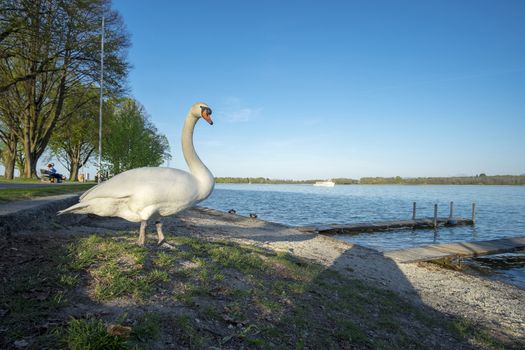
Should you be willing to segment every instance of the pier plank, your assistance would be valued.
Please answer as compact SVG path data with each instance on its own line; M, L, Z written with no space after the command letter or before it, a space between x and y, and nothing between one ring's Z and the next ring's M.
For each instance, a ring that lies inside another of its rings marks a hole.
M503 253L525 248L525 236L516 237L483 241L466 242L430 245L405 249L385 252L384 256L388 257L400 263L409 263L423 261L428 261L451 257L468 257Z

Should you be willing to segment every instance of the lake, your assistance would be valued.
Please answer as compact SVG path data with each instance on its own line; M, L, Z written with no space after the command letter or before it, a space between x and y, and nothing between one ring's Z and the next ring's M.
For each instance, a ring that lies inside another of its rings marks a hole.
M476 202L476 226L441 227L437 230L398 230L356 235L337 235L338 238L383 251L427 244L482 240L525 235L525 186L457 186L423 185L419 186L397 185L342 185L331 188L306 185L271 185L217 184L213 193L202 205L225 211L234 207L238 214L245 215L254 212L262 219L294 226L340 223L354 223L368 221L407 219L412 218L412 202L417 202L417 217L432 217L434 203L438 204L438 216L448 216L450 201L454 201L454 211L456 216L471 217L471 203Z
M472 202L476 203L476 226L440 227L438 229L398 230L352 235L336 235L335 238L358 244L382 251L418 246L428 244L485 240L525 235L525 186L477 186L423 185L418 186L398 185L339 185L332 188L307 185L281 185L217 184L213 194L201 205L224 211L234 208L240 216L255 212L260 219L296 226L304 226L322 224L343 224L383 220L412 219L412 202L417 202L417 217L433 217L433 205L438 203L438 216L448 216L450 200L454 202L454 216L471 217ZM525 281L525 257L522 266L515 265L510 269L502 269L502 273L511 273L510 280ZM524 257L525 253L517 253Z

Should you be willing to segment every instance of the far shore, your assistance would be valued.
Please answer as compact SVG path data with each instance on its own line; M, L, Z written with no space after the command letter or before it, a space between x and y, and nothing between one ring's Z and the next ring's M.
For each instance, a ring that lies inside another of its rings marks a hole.
M525 175L498 175L488 176L484 174L474 176L452 177L417 177L413 178L391 177L364 177L359 179L343 178L335 178L329 179L337 185L514 185L525 185ZM227 184L313 184L318 181L326 181L326 179L293 180L289 179L273 179L261 177L215 177L216 183Z

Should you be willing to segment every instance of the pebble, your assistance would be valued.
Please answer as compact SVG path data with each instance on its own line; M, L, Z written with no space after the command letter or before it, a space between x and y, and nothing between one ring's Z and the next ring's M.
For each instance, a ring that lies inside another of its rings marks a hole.
M14 342L14 346L17 348L24 348L28 346L29 344L26 340L22 339L23 340L18 340Z

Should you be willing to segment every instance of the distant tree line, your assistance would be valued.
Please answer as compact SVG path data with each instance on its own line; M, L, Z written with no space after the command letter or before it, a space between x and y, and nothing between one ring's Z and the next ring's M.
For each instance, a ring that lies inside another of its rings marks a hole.
M419 185L525 185L525 176L502 175L488 176L483 174L475 176L449 177L420 177L414 178L388 177L365 177L360 179L359 184L396 184Z
M248 183L255 184L310 184L315 182L315 180L300 180L278 179L272 179L261 177L216 177L215 180L218 183L225 183L246 184L250 184Z
M217 183L221 183L254 184L313 184L319 181L326 181L326 179L316 179L302 180L280 179L272 179L261 177L216 177L215 180ZM346 178L337 178L331 180L338 184L356 184L360 181L354 179Z
M398 176L394 177L364 177L358 180L349 178L337 178L331 180L339 185L354 184L393 184L416 185L525 185L525 176L502 175L488 176L484 174L474 176L456 177L431 177L403 178ZM326 181L321 179L307 180L296 180L274 179L259 177L247 177L243 178L239 177L216 177L216 183L235 183L240 184L244 183L261 184L313 184L318 181Z
M332 181L337 184L343 185L350 184L358 184L359 182L359 180L348 178L336 178L332 179Z

